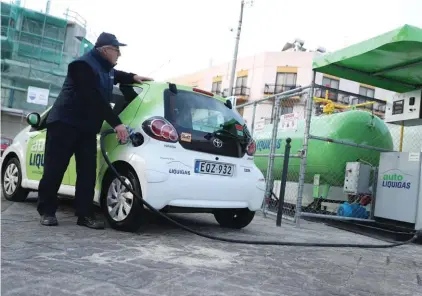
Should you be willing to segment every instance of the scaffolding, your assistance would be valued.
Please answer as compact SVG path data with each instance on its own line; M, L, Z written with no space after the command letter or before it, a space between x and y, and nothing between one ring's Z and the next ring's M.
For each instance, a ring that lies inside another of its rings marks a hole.
M17 110L30 112L35 111L42 111L49 107L57 97L65 78L68 64L76 58L92 48L92 43L86 39L86 22L79 16L78 22L72 19L71 11L67 10L65 19L21 7L18 1L9 3L1 2L1 104L3 110ZM29 86L47 89L49 90L48 105L39 105L27 102L27 92Z

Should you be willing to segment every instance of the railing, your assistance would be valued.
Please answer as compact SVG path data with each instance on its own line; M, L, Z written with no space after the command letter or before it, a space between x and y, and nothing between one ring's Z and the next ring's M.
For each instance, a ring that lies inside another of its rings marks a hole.
M234 94L232 95L239 96L249 96L250 92L250 88L245 86L242 86L238 87L234 87L232 93Z
M275 94L280 93L297 88L299 86L295 85L279 84L265 84L264 89L264 94Z
M87 21L78 13L69 9L68 8L64 14L66 20L68 21L72 21L78 24L84 28L86 28L87 24Z
M385 113L386 107L386 101L375 98L348 92L341 90L328 87L320 85L315 85L315 97L325 99L328 91L328 99L336 103L344 105L352 105L363 104L369 102L373 102L375 103L357 107L360 109L365 109L378 112L378 113ZM382 115L378 114L376 115Z
M339 97L339 90L337 89L332 88L323 86L318 86L318 89L316 89L315 94L316 97L321 98L325 98L326 96L326 91L328 91L328 99L337 102Z
M238 87L233 87L232 92L232 96L249 96L250 94L250 88L245 86L236 86ZM221 94L223 97L227 97L230 96L228 87L227 89L226 87L222 92Z
M212 88L211 92L217 95L222 95L223 93L223 91L219 90L213 90Z

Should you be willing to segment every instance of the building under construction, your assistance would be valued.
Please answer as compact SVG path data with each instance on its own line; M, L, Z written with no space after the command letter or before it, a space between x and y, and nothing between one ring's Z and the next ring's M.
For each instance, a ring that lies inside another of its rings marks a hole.
M21 7L19 1L13 1L9 3L1 2L1 86L2 136L13 137L26 125L25 115L32 111L42 112L53 104L59 93L65 78L68 64L73 60L93 47L93 43L87 40L87 34L86 21L74 12L67 10L62 19L48 14L49 10L49 0L47 4L46 13L39 12Z

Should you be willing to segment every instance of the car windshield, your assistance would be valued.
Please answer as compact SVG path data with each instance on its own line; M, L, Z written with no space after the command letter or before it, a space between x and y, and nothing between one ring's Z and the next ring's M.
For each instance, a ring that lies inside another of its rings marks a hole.
M202 95L197 93L185 91L179 91L174 102L175 107L170 117L174 123L180 127L200 132L211 133L224 130L228 131L233 129L236 124L242 127L244 126L244 120L237 112L227 107L222 101ZM240 132L238 136L244 136Z

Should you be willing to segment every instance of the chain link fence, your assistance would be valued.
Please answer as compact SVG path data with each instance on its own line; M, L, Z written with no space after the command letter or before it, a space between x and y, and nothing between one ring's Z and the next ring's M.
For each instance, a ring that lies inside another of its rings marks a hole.
M236 106L238 110L242 110L244 117L249 118L253 118L247 124L256 142L257 149L254 158L255 163L265 176L266 180L266 191L264 201L262 206L262 210L265 215L270 214L277 215L281 198L282 214L285 219L293 220L295 216L295 205L297 200L300 162L300 155L302 147L301 142L303 134L299 137L297 132L301 129L303 130L303 126L298 125L298 118L303 118L305 108L306 96L309 87L300 87L296 89L269 96L260 100ZM289 158L289 164L285 179L285 186L282 186L284 156L286 144L286 138L292 138ZM291 112L295 109L295 113Z
M338 90L335 97L324 87L315 85L287 91L258 100L237 106L242 111L245 118L253 118L247 123L258 146L253 160L266 179L266 190L262 207L264 215L277 215L281 204L283 219L299 222L301 217L326 218L344 220L361 220L368 221L373 220L380 153L390 151L419 152L422 148L422 127L406 127L384 123L385 104L380 104L363 96L350 97L350 93L344 94ZM364 186L367 190L357 190L353 178L353 173L358 170L364 177ZM283 184L283 165L287 138L291 139L288 166Z
M346 100L346 95L342 96L341 91L337 91L336 96L330 101L318 99L325 90L321 87L316 86L313 93L317 94L308 102L308 109L312 116L307 116L306 121L309 126L309 131L305 131L306 146L304 145L305 156L302 165L302 170L296 207L298 213L296 217L316 217L343 220L372 220L374 216L379 161L381 152L402 151L408 151L419 152L422 129L418 127L406 128L391 124L387 124L383 121L385 108L380 110L373 107L377 102L360 98L359 94L354 97L359 104L339 104L338 102L349 102L353 99ZM363 181L363 183L357 183L357 172Z

